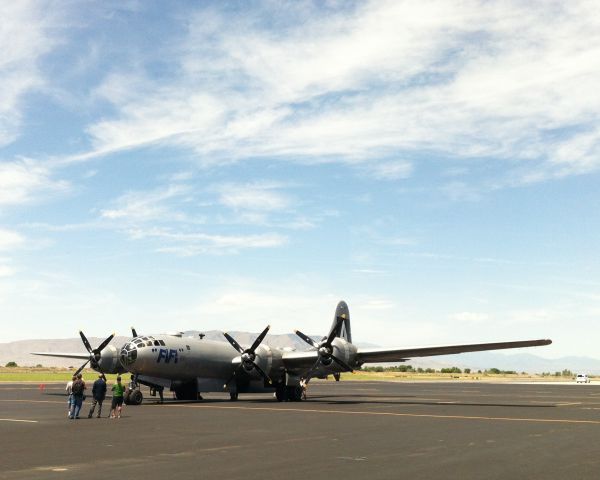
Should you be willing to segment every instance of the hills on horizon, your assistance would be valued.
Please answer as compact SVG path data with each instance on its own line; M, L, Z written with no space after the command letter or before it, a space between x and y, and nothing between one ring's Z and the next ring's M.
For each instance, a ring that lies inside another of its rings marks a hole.
M600 374L600 359L578 356L569 356L553 359L548 359L529 353L501 353L489 351L432 357L415 358L406 362L416 367L440 369L446 367L470 368L475 371L493 368L531 373L558 372L567 369L575 373ZM51 367L63 367L78 366L78 362L74 360L30 355L30 352L53 352L86 353L80 337L64 339L37 339L0 343L0 367L13 360L20 366L30 366L41 365ZM308 345L294 334L282 334L280 335L268 335L263 342L274 348L289 348L301 351L308 350ZM250 345L258 334L247 332L228 332L242 345ZM204 331L205 339L226 342L221 331ZM118 348L131 339L131 337L117 336L110 342ZM199 338L200 331L185 331L182 336ZM104 338L88 337L92 347L100 344ZM377 344L357 343L357 346L365 348L377 348ZM320 340L321 336L313 336L315 340Z

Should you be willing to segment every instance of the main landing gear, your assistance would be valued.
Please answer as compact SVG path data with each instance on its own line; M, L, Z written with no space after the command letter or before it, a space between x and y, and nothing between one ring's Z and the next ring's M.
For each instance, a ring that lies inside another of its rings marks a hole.
M283 385L278 385L276 388L275 396L278 402L287 401L301 401L306 399L306 385L289 386Z
M124 397L124 403L128 405L140 405L143 401L143 395L138 385L134 390L128 389Z

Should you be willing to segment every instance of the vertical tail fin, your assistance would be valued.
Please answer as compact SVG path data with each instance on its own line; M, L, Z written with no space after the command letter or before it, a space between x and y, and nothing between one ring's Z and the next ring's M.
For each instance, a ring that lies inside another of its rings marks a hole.
M337 319L340 317L344 319L342 323L339 326L335 337L340 337L352 344L352 341L349 310L347 305L345 301L340 301L337 306L336 309L332 325L330 329L330 333L338 324Z

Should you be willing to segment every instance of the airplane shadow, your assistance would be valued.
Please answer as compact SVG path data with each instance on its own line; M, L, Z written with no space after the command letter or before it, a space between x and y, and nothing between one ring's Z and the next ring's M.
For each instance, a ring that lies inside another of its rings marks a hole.
M339 396L331 395L309 395L306 401L298 402L281 402L289 404L303 404L312 403L322 405L387 405L391 406L398 405L415 405L449 407L471 406L484 407L529 408L556 408L556 404L533 404L511 403L496 403L437 401L426 401L408 400L416 395L378 395L368 394L355 396L358 398L367 400L351 399L352 395ZM198 404L221 404L233 406L241 403L263 405L267 403L279 404L274 399L268 396L260 400L244 398L242 393L236 403L227 398L205 398L201 400L180 400L165 398L164 404L173 405ZM160 400L146 397L143 404L148 405L160 404ZM45 395L62 397L66 400L66 396L61 392L46 392ZM399 400L376 400L382 397L393 397ZM111 397L107 396L105 401L110 402ZM85 401L91 401L90 395ZM338 397L346 397L341 399Z
M523 408L556 408L556 405L550 404L526 404L504 403L482 403L478 402L474 403L460 402L428 401L394 401L384 400L378 401L375 396L370 396L369 400L346 400L348 399L332 400L329 395L325 398L317 396L309 396L306 401L298 402L280 402L289 405L305 405L309 404L330 405L381 405L398 406L405 405L451 407L460 407L462 406ZM262 406L269 403L280 404L273 399L266 396L264 400L248 399L245 401L242 395L237 402L233 402L225 398L209 398L197 401L189 401L165 399L164 404L173 405L196 404L220 404L232 406L240 404L246 405L251 404ZM154 404L159 402L151 402Z

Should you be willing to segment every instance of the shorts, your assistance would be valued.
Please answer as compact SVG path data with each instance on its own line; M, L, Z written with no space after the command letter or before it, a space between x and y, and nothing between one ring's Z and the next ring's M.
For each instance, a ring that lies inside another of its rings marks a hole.
M121 406L123 403L123 397L114 397L112 398L111 409L115 409L117 406Z

